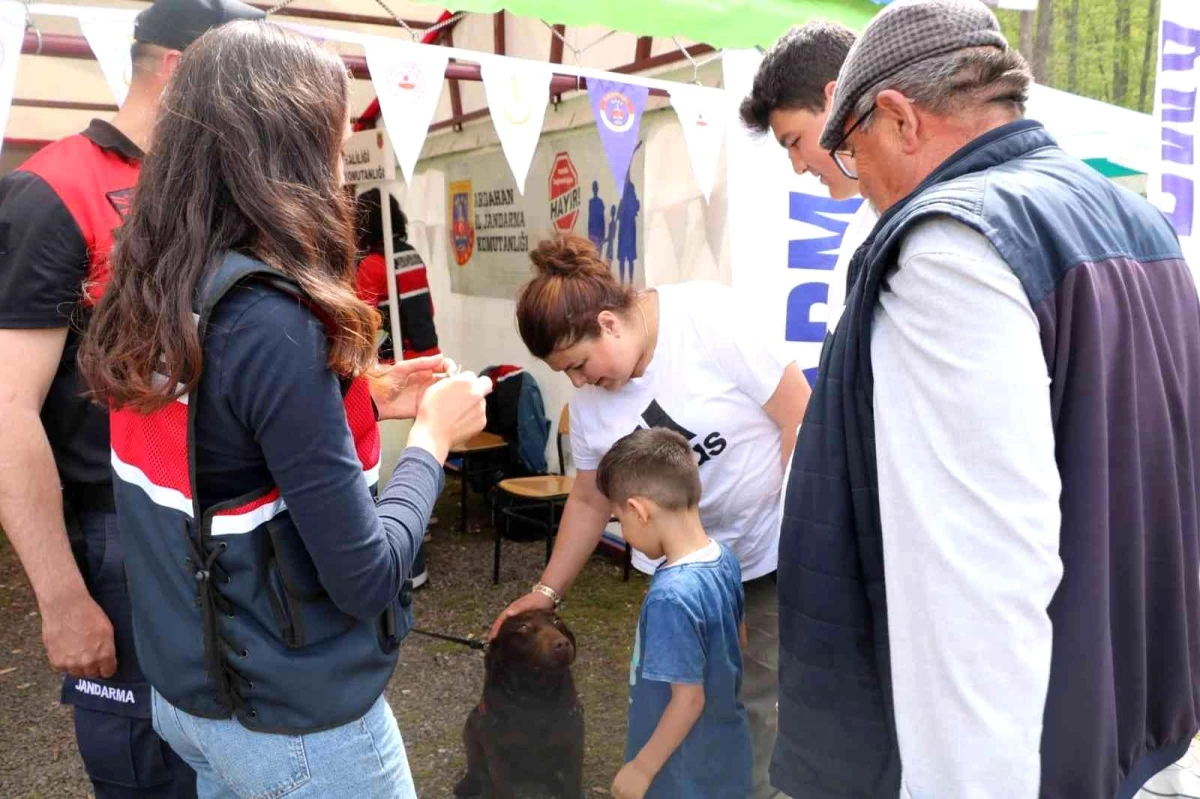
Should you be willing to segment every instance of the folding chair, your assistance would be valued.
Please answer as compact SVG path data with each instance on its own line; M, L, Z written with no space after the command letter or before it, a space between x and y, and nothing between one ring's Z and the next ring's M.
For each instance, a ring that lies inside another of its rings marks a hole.
M541 475L506 479L497 484L495 490L508 495L511 503L499 511L509 517L545 531L546 563L550 559L560 511L564 506L574 484L574 477L566 475L563 442L564 438L569 436L569 406L564 405L560 417L556 440L559 468L559 474ZM498 584L501 558L502 525L495 524L496 532L493 571L493 584ZM626 543L623 579L628 582L631 564L631 547Z

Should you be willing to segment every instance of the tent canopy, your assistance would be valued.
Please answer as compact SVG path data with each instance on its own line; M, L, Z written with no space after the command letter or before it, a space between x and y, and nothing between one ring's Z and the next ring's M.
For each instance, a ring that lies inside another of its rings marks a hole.
M791 26L818 19L840 22L860 30L880 7L871 0L656 0L653 10L648 9L645 0L602 0L598 3L556 0L461 0L454 5L456 10L489 13L504 9L513 14L571 26L597 26L649 36L666 37L679 36L721 48L767 47Z
M436 0L386 0L387 6L412 27L416 35L461 48L596 69L690 80L697 75L708 85L720 85L720 63L713 62L694 74L688 56L703 64L717 49L769 43L788 26L812 19L836 19L860 28L880 7L875 0L655 0L654 14L644 13L645 0L606 0L592 3L558 0L459 0L453 16ZM88 58L36 55L31 47L21 56L0 171L13 167L44 142L82 130L92 116L108 116L117 109L97 64ZM1068 150L1086 159L1100 159L1141 174L1149 171L1156 157L1158 137L1152 117L1043 87L1034 87L1028 114L1046 123ZM409 34L374 0L295 0L277 19L408 40ZM440 99L430 135L474 140L455 131L490 125L483 86L471 80L448 80ZM75 19L35 14L33 20L42 34L82 38ZM354 81L353 114L370 126L374 90L368 79ZM63 4L135 9L145 8L148 0L60 0ZM332 41L329 46L361 60L361 47ZM446 25L429 33L441 21Z

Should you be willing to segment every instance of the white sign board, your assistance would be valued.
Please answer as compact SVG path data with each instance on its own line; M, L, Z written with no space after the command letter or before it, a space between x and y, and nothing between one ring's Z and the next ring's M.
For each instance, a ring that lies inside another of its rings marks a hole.
M543 135L533 157L523 196L519 190L504 155L498 148L462 154L445 163L450 279L451 290L458 294L513 299L518 288L532 276L528 251L556 231L570 231L590 239L619 281L641 288L645 286L644 239L644 149L638 144L624 187L615 187L601 141L592 125L568 132Z
M350 137L343 147L342 154L345 173L345 183L352 184L386 182L395 181L396 163L395 156L386 132L382 127L358 132Z

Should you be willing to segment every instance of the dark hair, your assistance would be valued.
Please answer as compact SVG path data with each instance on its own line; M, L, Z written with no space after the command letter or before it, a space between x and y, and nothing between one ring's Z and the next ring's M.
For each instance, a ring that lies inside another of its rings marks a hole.
M840 69L856 39L855 33L845 26L830 22L813 22L791 28L768 50L755 76L751 92L740 104L740 119L749 130L764 134L769 128L769 115L776 110L806 110L816 114L822 112L826 107L825 85L837 79Z
M135 41L131 46L130 53L131 59L131 63L135 66L148 63L153 60L157 60L165 54L167 50L156 45Z
M247 254L296 279L329 330L329 368L345 376L358 376L373 367L377 313L356 297L352 282L356 255L352 203L340 184L340 152L349 106L349 78L342 61L307 38L269 23L242 21L211 29L187 49L166 90L130 211L119 232L112 258L112 275L79 355L83 372L95 398L148 413L195 387L201 372L201 345L193 314L194 291L207 272L230 250Z
M689 443L681 434L666 428L638 429L618 440L602 459L596 472L596 484L599 491L612 503L620 505L632 497L643 497L670 511L680 511L698 507L701 496L701 486L698 468Z
M634 290L619 283L590 240L572 233L559 233L552 238L541 241L530 255L536 276L519 289L516 310L519 333L531 354L543 360L555 351L600 334L598 314L606 310L624 315L632 309L637 294Z
M357 220L357 247L360 254L383 251L384 237L380 190L376 187L361 194L356 200ZM394 243L407 241L407 218L395 197L389 197L392 234Z

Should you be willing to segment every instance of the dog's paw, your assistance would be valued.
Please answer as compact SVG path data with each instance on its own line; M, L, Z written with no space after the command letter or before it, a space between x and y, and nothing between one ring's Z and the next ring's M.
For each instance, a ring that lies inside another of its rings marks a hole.
M482 793L482 786L478 779L469 774L456 784L453 790L454 795L463 797L480 796Z

